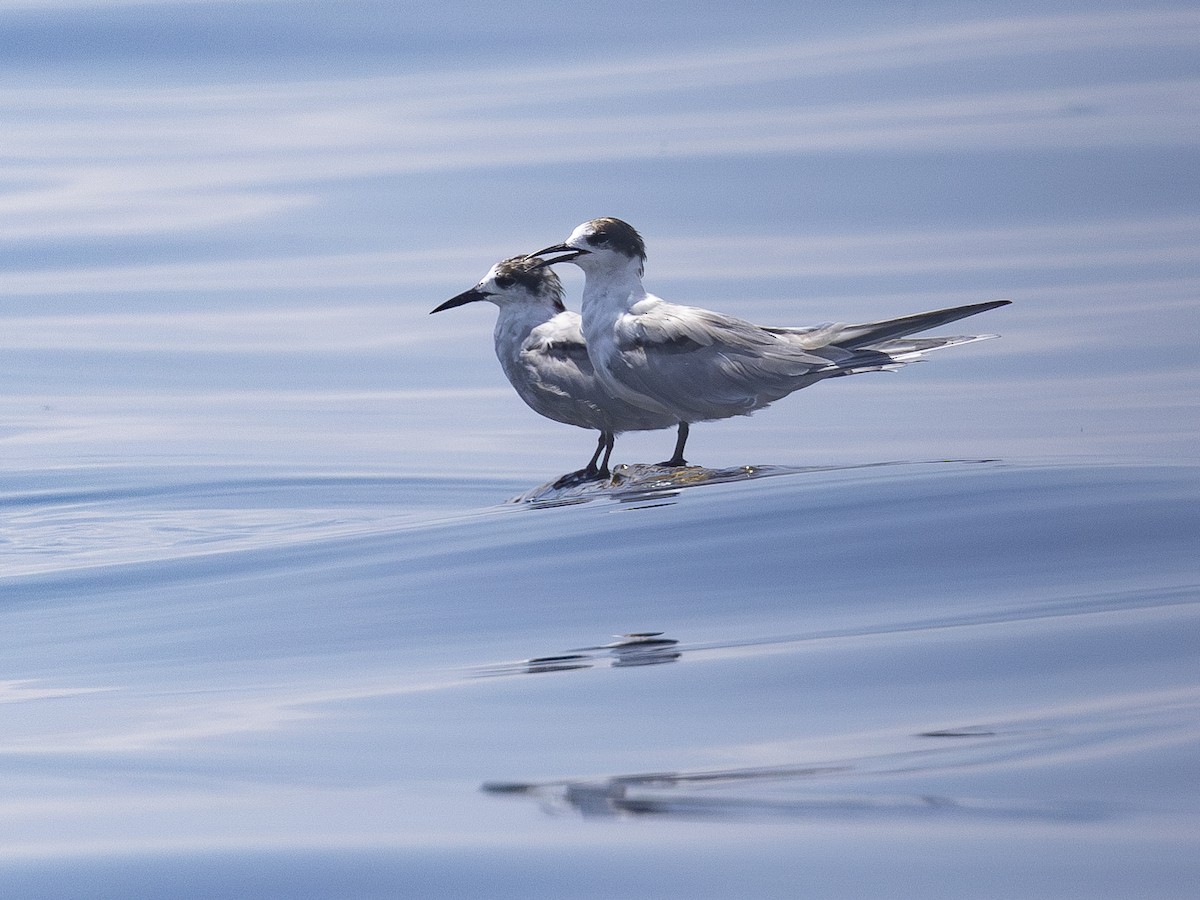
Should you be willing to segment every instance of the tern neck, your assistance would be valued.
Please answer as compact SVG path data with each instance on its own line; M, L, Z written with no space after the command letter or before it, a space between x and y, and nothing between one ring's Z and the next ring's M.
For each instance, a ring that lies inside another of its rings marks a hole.
M494 339L498 356L507 348L519 347L535 328L553 319L559 313L551 305L536 303L503 304L500 308L494 331Z
M624 263L585 271L586 277L582 300L582 306L585 318L590 314L618 315L627 311L633 305L647 296L641 280L642 262L638 259L631 259Z

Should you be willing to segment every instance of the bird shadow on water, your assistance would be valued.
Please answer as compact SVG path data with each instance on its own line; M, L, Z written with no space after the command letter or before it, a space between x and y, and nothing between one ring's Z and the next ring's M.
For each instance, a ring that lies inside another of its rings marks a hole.
M609 478L564 485L558 480L539 485L511 499L509 503L541 508L551 508L585 503L597 500L609 500L626 503L654 500L671 501L684 489L711 485L743 482L778 476L877 469L891 467L926 465L996 463L997 459L948 459L925 461L888 461L847 465L808 466L750 465L713 469L700 466L671 467L659 464L617 465Z

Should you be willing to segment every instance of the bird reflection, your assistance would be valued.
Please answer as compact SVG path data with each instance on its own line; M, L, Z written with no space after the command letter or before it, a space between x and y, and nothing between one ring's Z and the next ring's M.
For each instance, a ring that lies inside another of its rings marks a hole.
M591 668L592 664L587 656L580 654L564 654L564 655L540 657L528 660L523 664L523 668L516 670L531 674ZM502 671L495 674L507 674Z
M791 467L746 465L731 468L711 469L698 466L670 467L659 465L633 464L613 466L612 478L565 486L553 481L532 489L509 502L533 505L540 508L573 505L596 499L607 499L625 503L640 503L653 500L664 502L674 500L682 488L748 480L812 470Z
M518 662L482 667L476 671L476 677L491 677L520 674L536 674L602 667L618 668L657 665L674 662L682 656L678 640L664 637L662 632L634 632L615 636L619 639L607 644L564 651L558 654L536 657Z
M528 795L539 800L548 812L574 811L586 816L616 816L624 814L638 815L653 813L699 813L705 810L733 812L751 802L734 798L717 798L673 797L648 792L690 786L760 780L775 780L809 777L838 771L837 767L776 768L727 770L699 773L657 773L617 776L598 780L575 780L535 783L486 782L481 789L490 794Z
M936 771L946 762L936 753L915 753L911 751L823 765L746 768L696 772L651 773L539 782L487 782L481 790L492 795L522 796L535 800L549 815L572 813L589 818L649 817L658 816L735 820L780 816L808 820L900 820L933 818L971 821L1066 822L1092 821L1109 816L1111 811L1095 805L1058 806L1036 802L952 797L940 794L903 794L828 792L816 790L823 780L892 772Z
M685 488L754 480L769 477L911 465L933 465L995 462L987 459L962 460L906 461L888 461L838 466L810 466L748 465L716 469L694 466L675 467L645 464L615 465L610 478L563 485L559 480L540 485L508 501L543 509L582 504L596 500L608 500L643 508L673 504Z
M656 665L677 661L682 654L674 648L680 643L676 640L661 637L662 632L646 632L623 635L621 640L597 649L607 649L613 658L612 667L624 667Z

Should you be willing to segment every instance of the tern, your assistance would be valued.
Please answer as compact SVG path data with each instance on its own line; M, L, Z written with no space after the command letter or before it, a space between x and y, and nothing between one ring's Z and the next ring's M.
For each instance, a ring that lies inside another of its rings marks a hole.
M556 484L562 486L609 476L609 462L617 433L674 427L678 420L668 414L612 398L597 379L584 342L579 314L565 309L561 284L555 273L533 257L515 257L495 264L476 286L449 299L430 312L435 313L478 301L489 301L499 308L494 334L495 351L503 371L520 397L536 412L552 420L601 432L596 451L583 469L564 475Z
M995 337L991 335L914 338L908 336L1012 302L998 300L857 325L830 324L808 327L766 327L706 309L670 303L647 292L642 283L646 253L644 241L633 227L621 220L605 216L579 225L566 241L530 255L544 258L539 265L573 262L585 272L581 330L596 377L611 396L678 422L678 438L673 456L661 465L687 466L683 454L690 423L750 414L800 389L829 378L871 371L893 370L922 358L929 351Z

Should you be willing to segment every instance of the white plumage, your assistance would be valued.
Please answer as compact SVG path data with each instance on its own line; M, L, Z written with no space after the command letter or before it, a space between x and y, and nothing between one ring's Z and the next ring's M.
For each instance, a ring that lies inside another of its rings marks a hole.
M484 299L499 307L494 334L495 351L504 373L520 397L536 412L555 421L601 432L596 451L585 468L560 479L561 483L596 477L606 477L615 435L626 431L659 429L675 426L678 420L667 414L614 399L597 379L584 342L579 314L566 310L562 301L562 287L556 275L535 258L517 257L497 263L475 287L448 300L431 312L437 312Z
M597 381L611 394L632 406L647 409L680 424L679 439L669 465L685 465L682 453L690 423L748 414L808 385L833 377L898 368L932 350L992 337L988 335L912 339L909 335L1010 303L1000 300L858 325L831 324L796 328L765 327L705 309L669 303L645 291L642 282L646 246L632 226L615 218L601 218L579 225L565 242L537 252L534 256L558 255L543 264L571 261L584 270L586 276L582 305L582 332Z

